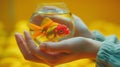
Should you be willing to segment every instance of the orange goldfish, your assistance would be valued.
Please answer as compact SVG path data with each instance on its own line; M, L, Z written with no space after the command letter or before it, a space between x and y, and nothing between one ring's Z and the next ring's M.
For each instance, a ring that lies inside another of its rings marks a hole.
M34 35L33 33L32 38L34 39L39 36L46 36L46 38L50 39L54 39L56 37L63 37L69 34L70 32L69 28L66 26L62 24L57 23L48 18L45 18L42 22L40 26L36 25L32 23L28 23L30 24L28 25L30 29L34 31ZM52 37L51 38L51 36L52 36Z

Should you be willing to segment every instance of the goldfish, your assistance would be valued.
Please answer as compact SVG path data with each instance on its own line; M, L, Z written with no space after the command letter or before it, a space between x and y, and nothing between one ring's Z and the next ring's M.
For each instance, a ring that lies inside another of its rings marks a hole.
M38 25L31 23L28 24L29 28L33 31L35 32L33 33L32 38L34 39L39 36L46 36L46 38L50 40L51 39L53 39L57 37L63 37L68 35L69 33L70 35L70 30L69 29L66 25L58 23L57 23L53 21L49 18L45 18L45 20L44 18L41 24L42 25Z

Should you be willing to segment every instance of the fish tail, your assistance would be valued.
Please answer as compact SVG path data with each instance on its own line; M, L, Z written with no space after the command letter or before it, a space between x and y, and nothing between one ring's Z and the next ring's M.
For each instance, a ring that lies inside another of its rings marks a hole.
M47 28L50 27L53 22L50 22L46 24L43 26Z
M42 28L41 27L36 25L32 23L29 23L28 26L30 29L35 30L41 30Z
M50 22L44 26L44 27L48 28L55 25L57 26L59 24L52 21Z
M39 32L35 32L32 36L32 37L34 40L37 36L42 35L42 32L38 31Z

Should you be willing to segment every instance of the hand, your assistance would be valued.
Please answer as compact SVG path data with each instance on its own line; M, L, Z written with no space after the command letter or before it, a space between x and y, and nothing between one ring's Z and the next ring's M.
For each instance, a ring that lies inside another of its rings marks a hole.
M42 43L39 47L40 47L41 51L45 52L46 54L50 54L57 55L55 54L60 55L55 59L59 59L57 61L53 59L55 65L56 64L60 64L64 63L69 62L83 58L86 58L95 59L98 51L100 47L101 44L102 43L88 38L80 37L75 37L73 38L72 38L58 42L46 42Z
M70 58L72 55L71 51L68 51L68 53L66 52L62 52L62 50L59 54L59 52L53 52L55 53L51 52L51 54L48 50L49 53L45 53L48 51L45 52L44 50L43 52L44 48L45 47L40 47L42 48L42 51L41 50L41 49L37 47L32 40L28 32L25 32L24 37L25 35L25 38L20 34L17 33L15 36L16 36L16 40L20 49L22 53L25 58L26 59L32 61L43 63L51 65L54 65L59 64L73 60L75 60L75 58L70 60L67 60L67 59L63 61L63 60L60 59L63 58L68 58L66 57ZM73 18L74 16L75 22L75 32L74 37L83 36L83 37L94 38L94 36L93 36L85 25L78 17L74 15ZM57 22L72 22L68 20L58 16L59 17L52 17L51 19ZM35 20L30 20L33 21L38 21L38 19L42 19L42 17L40 16L34 16L38 18L37 20L33 19ZM85 43L84 38L80 37L79 39L82 41L80 42L84 41ZM49 43L42 43L45 44L51 44ZM70 39L73 40L75 41L76 38L74 39ZM69 54L70 52L71 54L71 55ZM56 44L55 42L54 44ZM41 46L43 46L42 44ZM78 59L77 57L76 59ZM53 63L55 64L52 64Z
M36 62L43 63L50 65L49 62L53 62L50 60L54 59L54 56L44 53L41 51L40 50L35 44L31 38L29 33L26 31L25 30L24 35L25 36L24 38L21 34L17 33L15 35L16 40L19 47L25 59L27 60Z

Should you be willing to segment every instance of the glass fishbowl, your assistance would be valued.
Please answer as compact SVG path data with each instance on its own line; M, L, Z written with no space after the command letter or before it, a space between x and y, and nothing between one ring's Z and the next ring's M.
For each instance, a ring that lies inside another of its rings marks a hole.
M32 39L38 44L42 43L43 42L56 42L66 39L73 37L74 33L74 21L71 13L67 8L65 4L66 3L43 3L39 4L36 10L33 14L30 19L30 23L28 23L28 27L29 27Z

